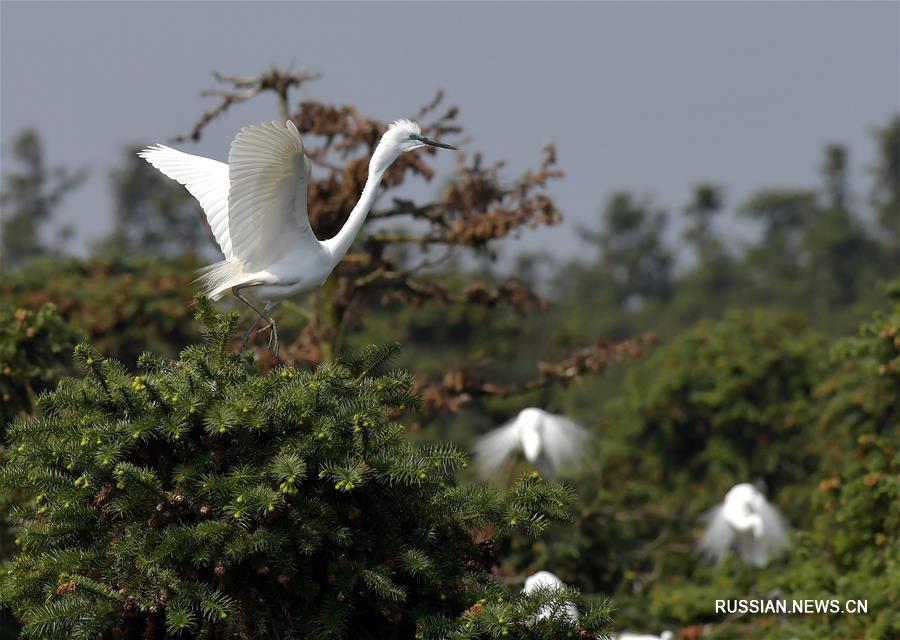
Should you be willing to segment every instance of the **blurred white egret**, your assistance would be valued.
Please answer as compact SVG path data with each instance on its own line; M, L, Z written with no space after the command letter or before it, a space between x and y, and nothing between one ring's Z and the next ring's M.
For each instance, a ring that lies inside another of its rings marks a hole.
M566 586L557 576L547 571L539 571L526 579L523 590L525 594L529 594L540 588L550 588L556 590L563 590ZM579 616L577 608L573 603L566 603L564 611L566 617L574 624L578 624L579 620ZM553 606L547 605L540 610L536 617L537 621L543 620L551 616L553 610Z
M614 640L673 640L675 636L673 632L667 630L662 632L659 636L651 634L638 634L627 632L620 633L614 636Z
M138 154L167 176L183 185L200 203L225 259L201 270L200 275L204 293L216 300L229 290L272 328L270 346L277 353L278 339L275 324L267 314L277 300L321 286L349 249L371 208L384 173L400 154L426 146L456 149L424 137L419 126L408 120L399 120L390 125L375 149L369 164L368 178L361 196L341 230L330 240L318 241L310 226L307 210L307 191L310 180L310 165L299 133L293 121L264 123L243 128L232 141L227 164L214 160L181 152L162 145L149 146ZM261 312L241 294L242 289L249 289L267 304ZM244 335L244 348L255 323Z
M726 495L724 502L705 514L706 528L698 548L706 558L717 562L722 560L730 550L734 550L744 562L757 567L765 567L771 558L787 547L788 526L784 518L756 487L746 482L733 486Z
M586 454L584 446L589 438L588 432L574 421L536 408L525 408L512 420L483 436L477 442L475 452L475 466L482 477L497 476L512 453L521 449L528 461L534 464L538 471L546 475L553 475L565 464L577 465Z

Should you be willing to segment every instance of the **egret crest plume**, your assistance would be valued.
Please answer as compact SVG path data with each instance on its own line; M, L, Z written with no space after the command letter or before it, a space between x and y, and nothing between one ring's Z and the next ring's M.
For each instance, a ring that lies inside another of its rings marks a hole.
M746 563L758 567L765 567L772 557L782 552L788 545L788 524L777 509L767 501L761 491L751 484L741 483L731 488L726 495L723 503L715 507L705 514L706 528L698 546L702 555L712 561L721 562L731 549Z
M408 120L398 120L390 125L373 152L367 180L360 197L341 230L332 238L322 241L315 236L308 220L307 197L311 169L300 134L292 120L282 123L276 121L244 127L231 144L227 164L159 145L146 148L138 154L167 176L183 185L200 203L224 259L200 270L198 279L205 294L217 300L229 290L272 328L270 345L277 354L278 346L277 327L268 312L279 300L321 286L352 245L374 203L384 172L403 153L427 146L452 149L456 147L425 138L418 124ZM266 303L261 311L240 293L245 289ZM244 348L255 323L244 335Z

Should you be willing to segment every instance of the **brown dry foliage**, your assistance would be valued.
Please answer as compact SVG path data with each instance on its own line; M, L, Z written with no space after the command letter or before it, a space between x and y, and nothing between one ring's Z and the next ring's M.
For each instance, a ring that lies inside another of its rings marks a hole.
M422 399L425 414L443 411L456 411L466 402L476 397L505 397L530 392L545 387L555 385L565 387L577 381L585 375L598 375L612 364L621 362L626 359L640 357L653 342L653 337L648 333L637 338L617 343L599 341L590 346L579 348L570 356L558 362L538 364L538 372L534 378L525 382L506 384L485 381L480 378L475 367L459 369L448 372L439 383L418 378L416 392ZM480 363L482 367L487 363Z
M503 175L503 161L486 162L481 153L456 152L456 169L436 198L422 204L393 194L410 179L432 181L434 149L424 149L414 154L403 154L385 174L381 194L359 239L316 298L320 307L294 341L282 346L279 361L314 364L329 359L340 346L344 331L361 326L370 308L396 300L415 305L428 303L494 306L505 303L521 314L544 307L542 299L513 277L498 284L475 282L454 291L426 272L460 249L490 254L491 244L521 229L558 224L563 216L546 190L549 183L563 176L558 168L555 147L546 144L539 165L510 180ZM216 79L230 88L205 92L220 99L220 104L202 115L189 134L176 139L199 139L205 126L234 104L268 91L277 95L283 116L291 118L301 132L313 168L308 207L311 225L319 238L332 237L341 228L367 180L368 161L387 124L364 115L351 105L331 105L312 100L301 101L292 112L288 92L319 75L309 72L283 72L276 68L260 76L240 78L215 74ZM429 408L455 410L465 399L478 395L508 395L554 384L566 385L585 373L601 373L610 362L641 353L646 338L615 344L600 343L581 349L559 363L539 365L534 381L520 385L506 385L480 381L471 368L448 373L442 382L421 383L420 390ZM440 91L412 117L430 138L444 139L449 136L464 147L469 141L457 121L458 107L443 108L444 95ZM264 368L278 364L271 354L257 347ZM399 223L372 225L373 220Z

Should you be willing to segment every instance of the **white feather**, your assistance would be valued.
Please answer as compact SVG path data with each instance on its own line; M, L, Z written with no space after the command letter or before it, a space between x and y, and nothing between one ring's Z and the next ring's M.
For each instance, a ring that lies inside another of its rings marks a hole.
M272 122L244 127L232 142L229 154L228 228L232 247L232 258L202 269L199 276L205 293L215 299L232 287L243 285L286 284L284 293L289 293L293 284L298 283L301 290L321 283L334 266L321 258L325 252L312 230L308 220L307 195L310 178L310 166L298 131L292 121ZM291 283L285 274L291 271L298 273Z
M537 408L528 408L521 411L515 418L480 438L475 446L475 468L481 476L486 478L499 476L511 456L520 450L543 474L552 475L564 470L573 470L581 463L588 451L586 445L590 438L589 433L581 426L565 417L552 414Z
M474 463L479 474L486 477L496 474L498 470L502 468L515 451L520 447L520 426L517 419L513 419L482 437L476 443Z
M228 164L187 154L160 145L145 149L139 154L164 173L184 185L200 202L226 259L199 271L204 293L215 299L234 287L253 287L253 294L270 303L321 286L352 245L375 201L384 172L400 154L427 146L456 149L449 145L424 138L418 125L409 121L398 121L390 125L373 152L367 179L361 195L340 231L333 237L322 242L316 238L309 224L307 202L310 168L298 130L292 121L264 123L243 128L231 144ZM246 301L235 289L235 293L270 325L273 349L277 354L278 340L275 321Z
M547 588L555 590L563 590L566 586L557 576L547 571L539 571L526 579L523 590L525 594L529 594L540 588ZM572 623L577 624L579 621L579 616L577 608L573 603L566 603L564 610L564 614ZM540 610L535 618L539 621L546 619L552 616L554 611L553 606L547 605Z
M233 257L228 223L229 168L227 164L214 160L185 153L160 144L143 149L137 154L165 175L183 185L200 203L215 238L226 259Z
M698 544L698 549L706 559L720 563L730 551L734 551L745 563L759 567L765 567L772 558L785 550L788 545L788 525L784 518L756 487L747 483L741 483L731 488L722 503L705 514L706 527L703 536Z
M761 493L757 492L756 510L762 520L764 535L757 541L759 549L755 556L763 562L755 566L765 566L771 557L775 557L784 551L789 546L789 527L786 519Z
M274 122L244 127L233 140L229 153L230 189L228 200L229 210L229 227L234 253L243 263L246 272L264 270L286 252L318 248L318 242L310 226L307 209L307 193L310 177L310 167L300 135L292 121Z
M553 473L567 465L574 469L582 463L589 450L586 446L589 439L589 433L577 423L565 417L541 411L544 425L543 430L543 448L546 456L550 462Z
M178 151L161 145L149 147L138 154L166 175L184 185L200 203L225 259L199 271L204 292L215 299L231 287L243 284L274 284L279 278L267 270L290 252L298 252L316 257L324 253L310 226L307 211L307 192L310 176L310 166L298 131L291 120L282 124L275 121L243 128L231 144L228 164Z
M722 561L731 547L734 539L734 530L725 520L723 516L723 505L717 505L702 516L705 526L704 533L698 545L698 549L707 560L714 562Z

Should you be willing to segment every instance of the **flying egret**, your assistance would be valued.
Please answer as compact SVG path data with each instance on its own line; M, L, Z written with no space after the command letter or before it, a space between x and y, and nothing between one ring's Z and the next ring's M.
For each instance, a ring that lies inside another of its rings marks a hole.
M614 636L614 640L674 640L674 632L667 630L658 635L648 634L640 634L625 632L620 633Z
M536 408L526 408L519 413L517 417L480 438L475 448L475 465L480 475L488 477L497 475L509 457L520 448L528 461L534 464L538 471L546 475L554 475L564 464L578 464L586 453L584 446L589 438L588 432L574 421Z
M715 507L703 516L707 523L704 534L698 545L700 552L708 559L719 563L731 549L735 550L741 559L748 564L758 567L766 567L771 557L786 549L788 526L784 518L756 487L747 483L742 483L730 488L723 503Z
M523 592L529 594L540 588L549 588L555 590L563 590L566 586L557 576L547 571L540 571L527 578L524 585ZM574 624L578 624L579 620L579 616L577 608L574 603L567 603L564 608L565 616ZM545 605L539 612L536 617L536 621L547 619L553 614L553 607L550 605Z
M275 121L243 128L231 143L227 164L160 145L148 147L137 154L167 176L183 185L199 202L225 259L202 269L199 277L204 293L213 299L218 299L229 290L271 327L270 347L276 354L278 349L277 329L268 311L281 299L321 286L350 248L372 206L385 171L403 153L427 146L451 149L456 147L425 138L418 124L408 120L397 120L389 126L376 147L369 163L368 177L360 198L342 228L333 238L323 241L317 239L310 226L307 210L307 192L310 179L310 165L299 133L294 123L289 120L282 124ZM249 289L266 304L262 312L242 295L243 289ZM243 336L244 349L255 323Z

